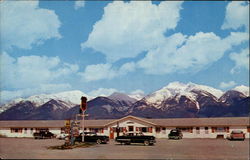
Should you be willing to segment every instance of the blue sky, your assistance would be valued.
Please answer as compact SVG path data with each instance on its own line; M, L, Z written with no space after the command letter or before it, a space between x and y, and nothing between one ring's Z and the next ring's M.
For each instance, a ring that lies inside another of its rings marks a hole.
M192 2L170 1L155 2L145 1L52 1L5 1L0 3L1 9L1 102L20 97L25 97L36 94L49 93L71 90L80 90L93 96L100 94L109 94L115 91L129 93L142 93L147 94L159 89L171 82L176 81L184 83L191 82L206 85L225 90L241 85L249 86L249 2L227 2L223 1L207 2Z

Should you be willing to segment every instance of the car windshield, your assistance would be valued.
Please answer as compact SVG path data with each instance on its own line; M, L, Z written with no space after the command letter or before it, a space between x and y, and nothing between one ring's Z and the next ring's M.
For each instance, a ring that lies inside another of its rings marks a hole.
M239 133L243 133L243 131L239 130L234 130L231 132L236 134Z
M98 135L94 132L84 132L84 135L87 136L91 136ZM82 136L82 133L81 134Z
M139 132L138 133L136 132L130 132L123 134L126 136L143 136L143 133Z
M171 133L178 133L180 131L176 130L171 130Z

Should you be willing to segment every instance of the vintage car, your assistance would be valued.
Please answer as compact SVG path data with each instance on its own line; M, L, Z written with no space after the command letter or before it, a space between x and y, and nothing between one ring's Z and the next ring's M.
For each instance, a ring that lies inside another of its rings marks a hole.
M182 139L183 135L181 131L182 130L174 129L173 130L172 129L168 135L168 138L171 139Z
M244 131L238 130L234 130L230 133L231 134L227 136L227 139L232 140L244 140L245 138L245 133L242 132Z
M155 137L154 136L150 136L144 135L141 133L127 133L124 135L116 137L115 141L120 143L123 144L139 143L142 143L146 146L150 145L154 145L154 143L156 143Z
M39 131L34 133L33 134L34 138L37 139L44 139L53 138L54 136L54 134L48 131Z
M68 135L69 137L69 134L63 133L60 134L55 137L59 139L61 140L64 140Z
M97 133L91 132L84 132L84 142L94 142L98 144L105 143L103 144L107 144L109 142L109 138L108 136L100 135L95 134ZM80 135L76 137L75 142L82 142L82 132Z

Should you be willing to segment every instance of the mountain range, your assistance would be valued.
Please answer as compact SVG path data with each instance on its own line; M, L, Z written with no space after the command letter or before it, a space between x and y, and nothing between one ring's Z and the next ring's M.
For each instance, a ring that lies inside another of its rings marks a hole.
M0 116L0 120L44 120L71 119L79 112L79 105L81 96L86 96L89 100L87 104L87 115L86 119L111 119L120 118L129 115L148 118L178 118L201 117L236 117L249 116L250 99L249 94L249 87L245 86L239 86L225 92L208 86L191 83L184 84L177 82L172 82L166 86L144 97L137 98L139 96L132 96L116 92L109 96L91 97L80 91L71 91L45 95L46 94L32 96L28 98L24 99L19 98L12 101L1 106Z

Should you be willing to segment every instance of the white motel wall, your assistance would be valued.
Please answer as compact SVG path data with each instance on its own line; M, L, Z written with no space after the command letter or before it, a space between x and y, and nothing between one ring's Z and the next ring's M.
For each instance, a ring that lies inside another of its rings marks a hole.
M182 130L183 138L225 138L234 130L242 130L245 134L246 138L249 138L250 130L249 117L217 118L192 118L158 119L148 119L131 116L127 116L120 119L100 120L85 120L84 123L85 131L92 131L96 132L101 135L106 135L113 139L117 136L117 128L120 128L119 136L120 135L131 132L141 132L146 135L152 135L158 138L168 138L168 135L172 129L178 129ZM33 137L33 133L39 130L46 129L53 133L57 135L64 132L65 121L61 120L45 120L29 121L0 121L0 135L10 137Z

